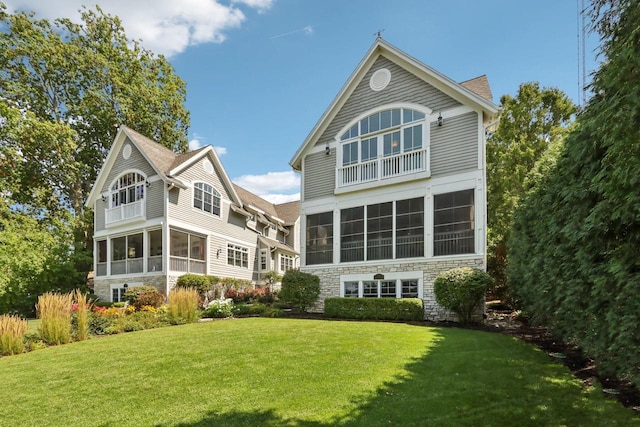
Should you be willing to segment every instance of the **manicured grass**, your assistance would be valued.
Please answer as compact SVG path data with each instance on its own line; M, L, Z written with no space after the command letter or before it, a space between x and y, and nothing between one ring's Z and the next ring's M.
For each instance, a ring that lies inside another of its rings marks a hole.
M586 388L563 367L532 346L507 336L452 328L433 328L403 324L281 319L246 318L170 327L89 340L0 359L0 425L165 426L385 426L466 425L481 426L534 425L640 425L640 418L614 400L605 398L598 388Z

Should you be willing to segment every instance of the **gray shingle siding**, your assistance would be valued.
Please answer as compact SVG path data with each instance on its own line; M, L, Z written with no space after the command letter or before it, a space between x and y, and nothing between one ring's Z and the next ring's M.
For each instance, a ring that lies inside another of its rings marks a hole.
M336 135L340 129L359 115L376 107L391 103L400 102L414 103L426 106L434 111L442 110L460 105L460 103L384 57L380 57L375 62L315 145L323 145L329 142L333 142ZM369 82L372 74L380 68L387 68L391 73L391 79L388 86L384 90L377 92L370 89Z
M101 192L109 191L111 185L114 180L123 173L128 170L134 169L140 171L148 178L157 174L153 168L136 147L127 139L120 150L117 154L117 158L113 165L101 190ZM122 151L127 144L131 144L131 154L129 158L125 160L122 156Z
M146 199L146 215L147 219L158 218L164 216L164 193L163 189L164 183L163 181L156 181L151 184L149 188L147 188Z
M431 172L432 176L444 175L478 169L478 114L474 112L470 112L456 117L448 118L443 127L438 127L436 123L432 123L431 128Z
M330 155L326 155L324 151L323 152L313 153L305 157L304 162L304 200L324 197L333 195L335 184L336 150L332 148Z

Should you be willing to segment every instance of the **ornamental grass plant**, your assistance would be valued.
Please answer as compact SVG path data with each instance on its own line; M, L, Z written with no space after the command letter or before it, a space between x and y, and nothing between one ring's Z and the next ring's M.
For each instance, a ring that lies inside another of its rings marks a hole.
M41 320L39 331L41 337L47 344L54 345L65 344L71 342L71 306L73 298L73 293L59 294L48 292L39 296L36 307L38 316Z
M169 293L168 302L169 313L172 323L191 323L197 321L200 316L198 309L199 297L198 291L194 288L175 288Z
M4 314L0 316L0 354L5 355L10 355L22 353L24 350L24 337L28 329L28 321L17 316Z
M79 290L75 290L75 303L76 327L76 340L81 341L88 339L90 332L89 326L90 320L90 310L89 305L87 299L87 294L83 293Z

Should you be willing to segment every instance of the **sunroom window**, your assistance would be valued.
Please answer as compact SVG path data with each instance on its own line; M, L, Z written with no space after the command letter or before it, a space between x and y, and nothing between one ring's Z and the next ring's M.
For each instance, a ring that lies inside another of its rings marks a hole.
M455 192L440 194L434 196L434 256L462 254L471 253L475 253L475 222L474 199L474 190L471 189Z

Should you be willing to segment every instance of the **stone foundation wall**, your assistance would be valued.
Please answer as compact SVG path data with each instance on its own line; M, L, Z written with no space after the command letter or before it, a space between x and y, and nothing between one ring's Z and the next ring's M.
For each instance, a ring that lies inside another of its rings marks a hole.
M318 302L309 310L315 312L324 312L324 300L327 298L340 296L340 276L348 274L370 274L373 280L373 275L379 273L383 274L392 272L423 271L423 293L422 297L424 305L425 319L432 321L457 321L457 316L449 311L442 308L436 303L434 291L434 281L438 274L449 269L466 266L476 268L483 269L483 258L469 258L467 259L435 260L408 262L400 262L382 265L335 265L327 267L303 266L300 270L319 276L321 292Z
M104 278L96 277L94 280L94 293L99 297L100 301L111 301L111 285L115 284L134 283L140 283L146 286L154 286L161 293L165 294L166 275L141 275L139 276L116 277Z

